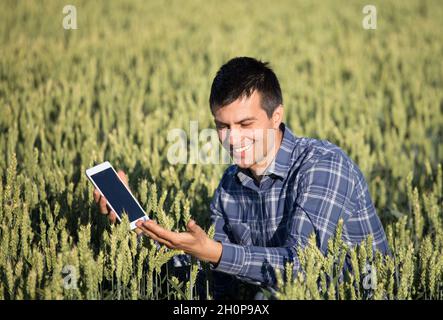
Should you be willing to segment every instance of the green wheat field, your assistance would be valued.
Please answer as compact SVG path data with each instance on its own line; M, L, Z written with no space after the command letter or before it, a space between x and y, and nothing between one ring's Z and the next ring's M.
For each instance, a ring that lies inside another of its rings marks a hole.
M106 160L128 174L130 187L150 217L172 230L182 231L191 216L211 234L209 203L227 164L170 164L167 159L169 129L181 128L188 132L190 121L198 121L199 129L214 128L208 102L211 83L219 66L234 56L250 56L270 62L281 82L285 109L285 122L296 135L328 140L342 148L359 166L366 177L375 206L384 226L393 255L385 260L366 242L354 248L347 248L341 240L339 227L325 257L313 244L299 251L303 272L291 278L290 266L279 274L278 299L443 299L443 143L443 4L439 1L371 1L377 7L377 30L367 30L362 27L364 1L102 1L6 1L0 1L0 299L211 299L212 276L208 265L192 259L190 267L175 270L170 258L183 252L158 247L148 238L138 241L135 233L129 232L127 222L113 226L100 214L93 200L93 188L84 173L85 169ZM63 6L73 4L77 10L77 30L64 30L63 25ZM340 280L338 275L346 254L350 255L355 272ZM368 263L377 274L368 288Z

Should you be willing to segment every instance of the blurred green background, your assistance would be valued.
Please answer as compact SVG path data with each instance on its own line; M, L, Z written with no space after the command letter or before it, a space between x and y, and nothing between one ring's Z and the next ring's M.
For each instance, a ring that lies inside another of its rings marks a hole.
M377 7L377 30L365 30L362 26L364 1L188 1L0 1L0 173L2 204L0 217L2 254L0 272L5 281L0 286L4 298L37 297L20 278L29 273L35 272L36 287L45 288L49 286L45 276L54 272L58 253L62 261L78 261L63 254L63 244L68 251L77 246L79 227L90 227L85 248L91 249L91 260L107 250L102 244L109 228L106 221L99 217L92 201L92 188L84 176L84 169L105 159L128 173L132 189L154 217L161 211L152 195L154 187L176 227L183 226L182 208L186 208L205 228L209 227L209 201L225 167L221 165L170 165L166 159L168 131L173 128L189 129L189 121L198 120L200 129L214 127L208 103L211 82L218 68L234 56L250 56L270 62L282 85L286 122L296 135L329 140L339 146L359 165L367 180L378 212L385 226L406 217L409 229L424 235L435 229L422 198L420 215L414 216L411 199L412 185L422 192L433 192L441 217L441 185L438 181L438 165L443 163L443 19L442 1L371 1ZM77 8L77 30L64 30L62 8L69 3ZM43 260L49 259L47 248L52 248L54 257L40 272L29 266L39 251ZM48 289L41 297L63 297L62 291ZM83 292L95 292L96 288L82 287Z

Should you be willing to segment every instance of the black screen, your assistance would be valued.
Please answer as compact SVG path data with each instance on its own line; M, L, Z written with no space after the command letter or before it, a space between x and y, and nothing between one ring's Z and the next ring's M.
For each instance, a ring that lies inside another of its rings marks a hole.
M102 171L91 176L92 179L101 191L105 197L119 216L122 217L123 211L124 211L128 214L130 222L131 222L145 216L143 211L126 188L111 167Z

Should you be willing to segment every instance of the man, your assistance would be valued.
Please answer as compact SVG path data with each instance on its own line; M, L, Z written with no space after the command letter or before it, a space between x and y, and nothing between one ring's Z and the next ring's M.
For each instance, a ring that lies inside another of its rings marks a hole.
M137 225L141 232L169 248L181 249L201 260L210 262L214 277L214 298L234 298L240 283L250 283L275 288L275 269L284 270L286 262L293 262L295 273L299 268L297 248L306 245L310 235L314 233L321 252L326 253L328 239L334 235L339 219L343 219L343 240L351 245L358 244L372 233L374 249L387 253L388 247L385 234L372 202L365 179L358 167L339 147L327 141L295 136L282 121L284 112L281 89L277 77L267 64L252 58L240 57L231 60L221 67L213 82L209 101L220 141L229 151L235 163L226 170L210 204L211 220L215 225L215 237L213 241L192 219L187 226L188 232L179 233L166 230L151 220ZM95 200L100 202L101 212L107 213L106 201L95 192ZM115 222L115 213L110 213L110 220Z

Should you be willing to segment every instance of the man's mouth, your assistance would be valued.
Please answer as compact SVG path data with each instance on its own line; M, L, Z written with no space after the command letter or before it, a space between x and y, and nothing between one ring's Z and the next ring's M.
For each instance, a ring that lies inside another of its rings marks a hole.
M253 143L251 143L247 145L242 147L237 147L239 148L233 147L234 154L235 153L239 153L247 151L252 148Z

